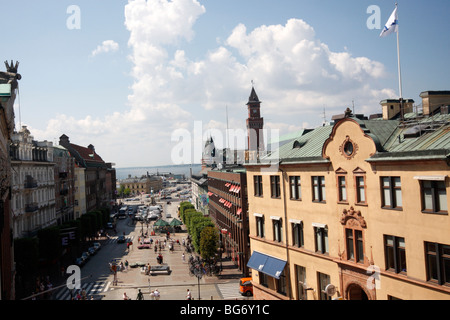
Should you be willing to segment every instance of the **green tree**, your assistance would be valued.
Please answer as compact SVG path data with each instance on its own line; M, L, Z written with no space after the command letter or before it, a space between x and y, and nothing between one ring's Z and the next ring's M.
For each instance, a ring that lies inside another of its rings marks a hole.
M207 226L203 228L200 237L200 244L199 248L200 254L203 259L210 260L214 258L216 254L218 249L219 239L219 235L217 229L213 226Z
M186 220L185 222L186 217L185 217L187 209L188 210L194 210L195 212L195 207L189 202L181 202L180 205L180 217L185 224L186 224Z
M197 217L193 219L195 221L192 226L192 230L191 234L192 238L192 242L197 252L200 252L201 234L205 227L214 227L214 224L209 217Z

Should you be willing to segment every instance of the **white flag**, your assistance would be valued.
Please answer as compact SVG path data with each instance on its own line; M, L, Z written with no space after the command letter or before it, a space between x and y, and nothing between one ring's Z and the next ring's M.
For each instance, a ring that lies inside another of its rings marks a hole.
M380 35L380 37L384 37L394 32L397 32L398 30L398 22L397 5L396 7L392 13Z

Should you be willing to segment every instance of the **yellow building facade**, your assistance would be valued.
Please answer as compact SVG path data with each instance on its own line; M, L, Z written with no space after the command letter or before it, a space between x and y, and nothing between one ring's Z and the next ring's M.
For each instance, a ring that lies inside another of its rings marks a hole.
M348 116L336 121L335 125L321 127L296 138L284 145L257 164L247 164L247 170L251 256L248 264L252 271L255 299L310 300L346 299L350 300L425 299L450 299L450 220L449 216L450 126L448 113L435 112L414 117L410 113L408 121L375 119L369 120Z

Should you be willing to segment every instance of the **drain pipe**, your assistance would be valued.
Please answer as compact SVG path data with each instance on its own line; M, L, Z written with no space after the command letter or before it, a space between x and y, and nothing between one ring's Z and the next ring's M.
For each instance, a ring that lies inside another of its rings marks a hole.
M279 167L279 171L282 173L283 189L283 201L285 233L285 245L288 271L286 275L287 286L289 291L289 300L293 299L291 287L290 266L289 250L288 245L288 224L287 215L286 200L285 179L287 175L285 171Z

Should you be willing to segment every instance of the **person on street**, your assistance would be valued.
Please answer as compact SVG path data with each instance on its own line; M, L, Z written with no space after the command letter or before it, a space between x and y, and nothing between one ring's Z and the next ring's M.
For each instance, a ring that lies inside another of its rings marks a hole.
M143 293L142 294L141 289L138 290L137 300L144 300Z
M123 295L123 300L130 300L125 291Z
M160 298L160 293L157 288L156 290L155 288L154 295L156 300L159 300Z
M190 291L188 288L187 291L186 300L192 300L192 296Z

